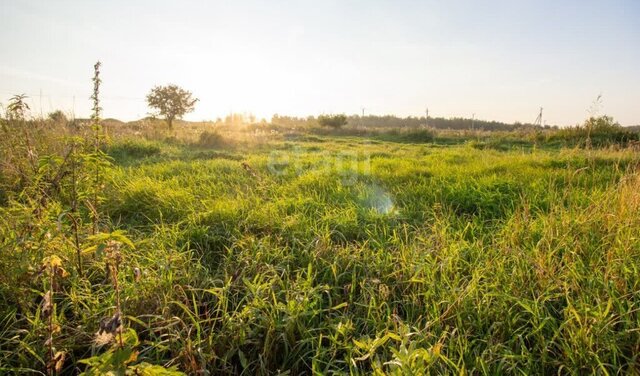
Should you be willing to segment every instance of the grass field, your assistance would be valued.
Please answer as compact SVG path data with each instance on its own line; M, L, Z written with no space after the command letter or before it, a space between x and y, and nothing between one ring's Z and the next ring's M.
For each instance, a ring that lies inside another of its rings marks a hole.
M468 138L443 139L396 134L371 137L307 133L258 135L248 132L239 141L214 133L190 140L117 137L105 150L112 162L102 170L100 235L84 235L74 244L73 222L63 217L71 196L66 188L36 216L24 200L9 200L2 208L0 279L0 371L11 373L45 371L49 352L65 349L61 373L74 373L84 369L78 362L126 366L141 362L169 367L191 374L365 374L535 374L634 373L640 366L640 181L638 152L627 148L566 148L534 143ZM103 344L95 335L115 310L121 310L125 339L105 339ZM48 321L42 312L46 299L55 300ZM115 269L101 260L112 250ZM108 283L114 270L116 287Z
M0 355L0 376L198 376L477 375L640 376L640 0L592 1L471 1L90 1L0 0Z

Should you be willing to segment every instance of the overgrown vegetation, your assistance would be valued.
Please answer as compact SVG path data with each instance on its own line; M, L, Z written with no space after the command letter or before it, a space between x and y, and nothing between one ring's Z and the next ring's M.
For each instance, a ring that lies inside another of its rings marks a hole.
M324 127L328 127L338 129L346 125L347 123L347 116L343 114L338 114L336 115L320 115L317 120L319 125Z
M636 142L640 139L638 133L625 129L618 124L610 117L604 116L598 117L590 117L583 125L561 129L547 137L547 141L554 141L559 140L565 143L565 145L572 146L587 147L626 146L630 143Z
M583 126L570 129L502 132L417 130L307 129L291 131L274 126L230 128L185 124L172 132L153 130L152 123L107 125L100 121L99 69L96 65L93 126L58 117L32 119L23 96L13 97L2 120L0 235L0 372L59 374L233 374L422 374L426 373L537 374L632 373L638 369L640 349L640 175L636 133L627 132L608 117L592 117Z

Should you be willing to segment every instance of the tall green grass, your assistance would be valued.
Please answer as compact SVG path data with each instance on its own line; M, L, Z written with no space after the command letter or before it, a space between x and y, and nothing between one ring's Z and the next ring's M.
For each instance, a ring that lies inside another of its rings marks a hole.
M102 209L111 226L127 231L136 248L123 248L120 285L123 311L139 338L139 358L194 374L207 370L213 374L423 374L427 373L532 374L634 373L640 363L640 180L637 154L630 150L505 148L464 144L441 147L427 134L418 142L381 137L373 142L350 135L279 139L246 147L237 142L231 151L215 137L193 144L156 141L118 141L107 150L116 162L107 172ZM43 325L38 308L44 289L34 276L43 254L54 248L65 264L73 263L75 254L66 235L68 223L57 224L61 207L50 205L39 221L31 223L29 211L16 203L0 208L0 300L0 371L14 373L44 369ZM102 318L111 312L114 291L103 284L104 271L93 262L84 279L69 267L70 276L62 282L57 314L61 329L56 341L70 351L64 372L74 373L76 362L98 352L93 338ZM33 233L25 242L23 232L28 223ZM137 283L134 269L142 271Z

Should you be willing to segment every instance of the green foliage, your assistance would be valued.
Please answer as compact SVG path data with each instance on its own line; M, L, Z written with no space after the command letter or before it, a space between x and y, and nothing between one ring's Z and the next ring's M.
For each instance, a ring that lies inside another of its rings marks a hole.
M113 374L240 374L528 374L634 373L638 362L640 263L640 182L637 152L623 148L587 149L544 148L547 133L534 140L530 134L443 134L432 130L356 133L349 129L333 130L320 137L303 133L289 137L275 134L262 143L252 143L254 128L228 155L205 147L218 148L217 136L199 145L196 136L172 143L131 138L118 139L106 150L114 159L92 152L92 137L65 139L57 153L35 144L35 169L21 187L7 184L9 195L0 212L0 372L47 372L59 365L60 373ZM91 209L96 165L104 179L100 188L100 228L93 234ZM31 167L23 148L15 148L15 159ZM604 126L591 124L592 137ZM61 353L66 355L62 362L49 362ZM239 136L216 131L225 139Z
M128 139L114 144L109 147L108 152L109 155L118 161L122 161L134 159L140 159L157 155L161 153L161 147L156 143L144 140Z
M28 98L24 93L19 95L15 95L9 100L9 104L7 106L7 118L10 120L24 120L28 111L31 109L26 102Z
M170 129L172 126L173 120L177 118L182 118L185 114L193 111L198 98L192 98L192 93L181 88L176 85L171 85L157 86L151 89L150 93L147 96L147 103L151 108L156 110L158 115L165 117Z
M57 110L52 112L47 115L48 119L55 123L60 123L64 124L68 121L67 116L61 110Z
M616 145L621 146L625 146L631 141L636 141L640 140L640 134L623 128L610 117L606 116L592 117L588 118L583 125L561 129L549 137L547 141L555 141L560 140L571 146L590 147L602 147Z
M372 129L419 129L428 125L429 128L440 130L472 130L497 131L512 131L526 129L557 129L557 126L552 127L548 126L541 127L517 122L513 123L506 123L495 121L490 121L467 118L453 117L454 118L429 117L428 121L423 117L417 117L409 116L404 118L393 115L368 115L364 116L354 115L347 116L347 122L365 128ZM298 117L275 114L270 120L273 125L291 128L294 127L313 127L318 125L318 119L312 116L306 117Z
M105 138L100 124L99 79L100 62L95 67L93 100L92 133L56 134L62 127L55 119L34 121L26 118L28 107L23 102L24 96L16 96L9 107L10 114L2 143L12 147L7 149L8 167L18 171L19 183L3 182L10 192L0 212L2 220L0 248L2 256L0 286L1 318L16 317L4 329L0 344L0 371L56 374L74 371L78 353L86 352L91 344L91 335L85 328L96 328L95 314L102 316L115 301L115 312L100 320L97 335L115 335L118 339L118 349L106 356L107 362L96 358L97 374L104 374L107 370L127 374L172 374L170 370L144 363L128 366L134 359L126 352L134 353L124 345L123 337L120 271L122 266L127 266L122 253L132 254L135 245L121 231L101 232L111 226L100 217L101 205L104 201L104 176L109 172L110 161L102 149ZM106 280L111 282L114 299L105 299L105 290L94 294L99 275L106 271ZM136 268L135 283L141 279L140 268ZM13 351L21 356L3 356ZM18 308L14 311L6 310L5 306ZM85 327L74 325L81 322Z
M419 129L417 130L413 130L409 132L394 131L390 131L378 136L378 140L379 139L387 141L391 141L409 143L430 143L435 141L435 134L432 130L428 129Z
M103 353L86 359L79 360L79 363L87 365L87 368L80 374L85 376L118 375L167 376L180 376L185 374L176 370L175 367L167 368L150 364L146 362L137 362L138 352L134 350L139 344L137 335L134 330L130 329L123 335L124 341L124 347L114 346Z
M317 120L319 125L336 129L340 128L347 124L347 119L346 115L342 114L338 114L334 115L320 115Z
M112 218L134 224L157 223L163 221L177 221L190 212L192 197L189 191L183 189L175 182L164 182L145 177L139 179L122 182L117 182L112 193L118 196L106 203L106 209L110 214Z

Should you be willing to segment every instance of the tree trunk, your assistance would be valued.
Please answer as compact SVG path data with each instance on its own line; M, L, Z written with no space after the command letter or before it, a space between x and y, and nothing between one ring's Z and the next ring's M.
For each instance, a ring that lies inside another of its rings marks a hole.
M167 117L167 122L170 130L171 128L172 130L173 117Z

